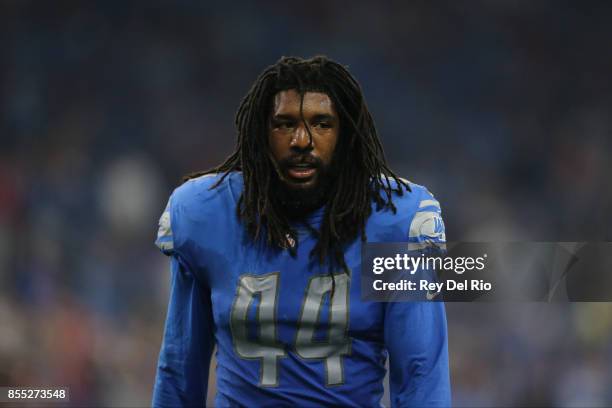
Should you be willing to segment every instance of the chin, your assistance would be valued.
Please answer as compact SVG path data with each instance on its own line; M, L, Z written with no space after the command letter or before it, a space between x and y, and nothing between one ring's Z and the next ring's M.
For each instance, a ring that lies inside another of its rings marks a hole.
M291 191L308 192L314 192L318 190L319 184L316 179L314 180L309 180L305 182L285 181L284 184L287 189Z
M282 190L278 192L280 197L282 197L289 202L293 202L293 205L297 205L305 207L311 207L320 204L325 194L324 190L320 182L316 178L305 182L286 181L282 180Z

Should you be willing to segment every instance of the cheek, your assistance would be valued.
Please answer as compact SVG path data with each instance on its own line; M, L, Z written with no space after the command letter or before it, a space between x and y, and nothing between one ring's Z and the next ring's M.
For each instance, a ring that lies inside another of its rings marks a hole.
M281 138L274 136L276 135L271 134L268 138L268 148L273 157L277 160L280 159L283 154L283 149L284 151L283 145L281 141Z
M338 146L338 137L337 133L333 133L335 134L329 135L324 139L322 147L323 152L322 152L325 156L327 163L331 162L331 160Z

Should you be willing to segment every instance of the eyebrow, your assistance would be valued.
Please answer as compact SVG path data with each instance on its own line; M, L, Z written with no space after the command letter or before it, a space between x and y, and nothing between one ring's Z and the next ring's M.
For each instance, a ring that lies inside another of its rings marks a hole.
M335 119L336 118L332 115L328 114L318 114L314 116L313 121L334 121Z
M293 115L285 114L275 114L271 116L271 119L277 121L290 121L295 120L295 117Z

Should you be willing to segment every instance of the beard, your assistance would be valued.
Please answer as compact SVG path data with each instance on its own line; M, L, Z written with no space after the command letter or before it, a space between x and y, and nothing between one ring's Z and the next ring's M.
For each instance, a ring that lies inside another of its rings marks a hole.
M272 189L275 199L290 219L298 219L319 208L328 201L333 182L333 166L324 164L319 158L305 157L291 157L274 164L275 169L272 181ZM298 162L307 162L317 169L316 179L314 184L306 186L284 180L283 174L287 174L287 169Z

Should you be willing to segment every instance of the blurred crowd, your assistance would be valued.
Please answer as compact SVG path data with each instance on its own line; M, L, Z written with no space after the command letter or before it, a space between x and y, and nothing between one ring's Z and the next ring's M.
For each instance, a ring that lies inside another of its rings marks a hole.
M183 174L215 165L231 152L234 142L233 115L239 102L261 70L282 56L325 54L348 66L362 85L393 169L403 176L428 187L442 203L449 241L612 241L611 139L612 135L612 52L612 7L607 2L562 4L554 1L500 0L444 3L402 2L380 4L373 2L219 2L39 2L22 0L0 2L0 385L69 385L74 405L144 406L149 404L168 293L168 261L152 246L158 219L168 196ZM448 304L453 391L455 406L612 406L612 304L482 304Z

